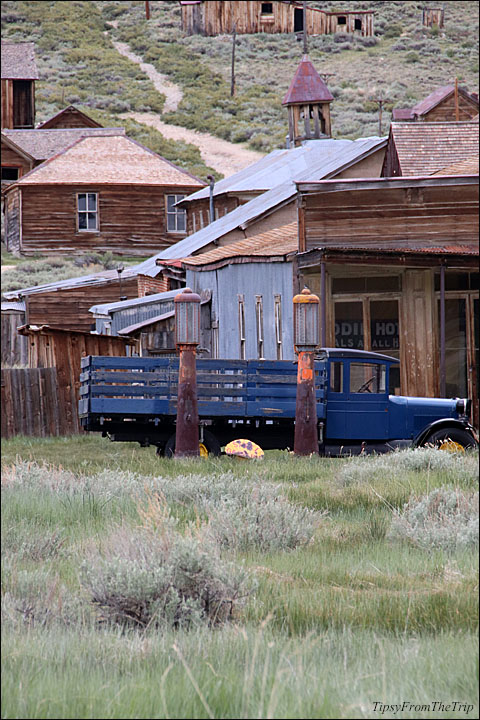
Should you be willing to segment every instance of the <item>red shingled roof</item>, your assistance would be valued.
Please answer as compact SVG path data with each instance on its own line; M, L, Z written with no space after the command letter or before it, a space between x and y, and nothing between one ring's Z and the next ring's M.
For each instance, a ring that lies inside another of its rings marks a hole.
M479 131L479 124L466 121L464 122L408 122L391 124L389 143L394 143L403 176L418 176L432 174L452 164L472 159L478 155Z
M456 87L452 84L447 85L437 89L413 107L411 111L412 115L422 116L430 111L440 103L454 93ZM463 88L459 87L458 92L468 98L474 100L474 98Z
M333 97L329 91L327 86L313 66L307 55L305 55L299 65L288 90L282 102L282 105L292 104L297 103L301 104L333 101Z

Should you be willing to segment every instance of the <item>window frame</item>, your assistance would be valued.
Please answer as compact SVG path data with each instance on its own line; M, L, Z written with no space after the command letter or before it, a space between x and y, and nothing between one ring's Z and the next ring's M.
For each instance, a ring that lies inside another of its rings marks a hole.
M255 295L255 306L256 328L257 350L257 358L260 360L265 359L264 352L264 323L263 300L263 295Z
M246 360L246 334L245 311L245 299L243 294L238 294L238 311L239 333L239 351L241 360Z
M175 204L186 197L185 193L169 193L165 195L165 206L166 232L169 234L177 234L186 235L187 233L187 214L185 208L176 208ZM178 219L182 216L184 223L184 230L178 230ZM169 198L174 198L173 206L173 210L169 210L168 201ZM169 219L173 217L174 221L175 229L169 229Z
M275 324L276 346L276 350L277 360L283 360L283 342L282 313L282 299L281 294L274 294L274 320Z
M85 191L85 192L76 192L76 231L79 233L83 233L87 232L92 233L100 233L99 200L99 192L93 192ZM86 223L88 226L88 215L92 214L95 216L95 228L80 228L80 215L86 215ZM88 209L88 200L89 196L95 197L95 210ZM79 203L80 196L85 196L86 200L86 210L80 210Z

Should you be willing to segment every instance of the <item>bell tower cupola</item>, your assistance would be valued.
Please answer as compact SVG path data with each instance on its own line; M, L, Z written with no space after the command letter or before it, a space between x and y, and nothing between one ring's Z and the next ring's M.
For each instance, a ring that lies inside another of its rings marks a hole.
M325 83L313 66L307 55L304 55L282 102L288 109L289 135L289 142L291 147L300 145L303 141L313 139L322 139L331 137L330 103L333 101L333 97Z

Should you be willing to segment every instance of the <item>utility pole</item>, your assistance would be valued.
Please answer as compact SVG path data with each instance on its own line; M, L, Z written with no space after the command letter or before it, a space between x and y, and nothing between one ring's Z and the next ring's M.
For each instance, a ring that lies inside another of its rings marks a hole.
M455 81L455 88L454 92L455 102L455 119L458 123L459 119L459 108L458 87L458 79L456 76Z
M232 49L231 72L231 88L230 93L232 98L235 94L235 56L236 34L236 27L235 23L233 27L232 40L233 40L232 45Z
M382 134L382 113L383 107L385 103L386 102L384 98L378 98L374 101L378 103L379 111L379 136L383 135Z
M303 0L303 55L308 55L307 33L307 14L306 10L307 10L306 0Z
M150 18L150 2L147 0L145 2L145 10L146 20L149 20Z

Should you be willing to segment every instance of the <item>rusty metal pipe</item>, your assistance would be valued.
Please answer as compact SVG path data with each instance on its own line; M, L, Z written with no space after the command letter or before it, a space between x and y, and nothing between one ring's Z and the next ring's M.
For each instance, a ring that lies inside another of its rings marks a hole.
M294 439L294 454L300 456L308 456L312 454L318 454L317 419L317 414L314 379L314 351L300 351L298 357L297 391L296 400L295 430Z
M180 358L179 364L177 411L175 457L199 457L199 428L196 371L196 354L195 347L191 345L179 345Z

